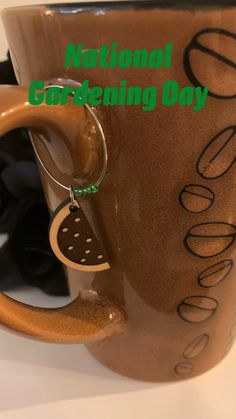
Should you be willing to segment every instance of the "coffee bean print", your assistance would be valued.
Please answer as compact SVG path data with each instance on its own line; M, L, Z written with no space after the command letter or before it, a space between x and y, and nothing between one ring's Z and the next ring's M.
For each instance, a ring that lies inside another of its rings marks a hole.
M231 99L236 97L236 61L235 57L236 43L236 34L221 28L207 28L197 33L185 50L184 55L184 66L186 74L189 79L194 86L208 87L209 89L208 95L215 98L226 99Z
M213 316L218 306L218 302L214 298L203 296L191 296L193 297L188 297L183 300L179 305L177 309L178 313L182 319L188 322L195 323L199 323L207 320Z
M222 176L230 170L234 163L236 159L236 126L232 125L225 128L215 135L210 141L204 149L201 154L197 162L196 170L200 176L206 179L216 179Z
M213 204L215 199L215 195L210 189L206 187L201 185L189 184L184 187L181 192L179 198L180 205L187 211L193 213L201 213L209 209Z
M191 374L193 370L193 364L189 362L182 362L178 364L175 367L175 372L178 374L184 375Z
M183 354L184 357L190 359L194 358L201 354L206 347L208 343L209 339L209 335L204 333L198 336L188 345Z
M229 248L233 244L235 240L236 230L235 226L227 223L221 222L210 222L196 225L191 228L184 239L184 245L187 250L193 255L197 256L201 258L208 258L216 256L220 254Z
M200 273L198 277L198 281L199 285L206 288L213 287L219 284L220 283L228 276L232 269L233 265L233 260L231 259L226 259L209 267Z

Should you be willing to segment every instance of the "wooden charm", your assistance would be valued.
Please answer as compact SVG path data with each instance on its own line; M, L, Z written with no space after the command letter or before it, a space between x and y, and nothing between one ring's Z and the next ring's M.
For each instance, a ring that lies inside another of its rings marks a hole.
M81 208L78 202L76 201L72 204L70 199L68 199L59 206L52 217L49 229L49 237L51 246L58 259L64 264L71 268L83 271L102 271L110 268L106 255L90 225Z

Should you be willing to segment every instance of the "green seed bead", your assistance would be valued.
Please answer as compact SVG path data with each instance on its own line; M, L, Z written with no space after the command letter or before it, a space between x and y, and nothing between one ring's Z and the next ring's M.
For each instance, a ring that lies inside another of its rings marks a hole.
M74 188L73 191L74 195L77 196L81 196L83 192L84 191L80 188Z
M82 196L83 196L98 192L98 188L96 184L92 184L87 187L75 187L73 190L74 195L79 197Z
M86 195L89 193L88 190L88 188L83 188L83 194Z
M98 188L97 185L93 184L92 184L90 188L91 188L91 193L95 193L98 192Z

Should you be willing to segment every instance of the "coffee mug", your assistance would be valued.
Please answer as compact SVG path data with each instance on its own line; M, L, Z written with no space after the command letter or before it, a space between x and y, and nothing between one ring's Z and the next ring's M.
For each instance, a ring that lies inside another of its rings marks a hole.
M64 106L30 105L28 101L28 87L34 80L81 83L85 78L93 86L119 85L121 79L134 86L154 86L169 80L176 80L181 88L188 86L208 88L208 97L203 108L197 112L190 106L164 106L160 104L150 111L144 111L141 106L97 106L96 112L105 135L108 152L107 171L98 194L82 200L82 205L98 227L109 258L110 270L90 273L67 270L69 279L83 280L84 288L69 306L53 309L37 308L18 302L3 294L0 297L0 320L3 325L32 337L59 342L83 342L100 362L119 373L139 379L153 381L171 381L189 378L204 372L216 365L228 352L236 335L235 280L236 195L235 156L235 96L236 1L159 0L155 1L141 1L63 4L5 9L2 16L16 76L20 86L5 86L0 88L0 134L20 126L28 126L38 154L45 165L61 183L68 184L72 178L80 177L91 155L87 128L88 114L84 106L68 104ZM167 42L172 43L172 63L168 69L136 68L64 68L66 45L82 43L85 50L117 42L120 49L149 49L164 48ZM49 210L53 212L69 195L39 166Z

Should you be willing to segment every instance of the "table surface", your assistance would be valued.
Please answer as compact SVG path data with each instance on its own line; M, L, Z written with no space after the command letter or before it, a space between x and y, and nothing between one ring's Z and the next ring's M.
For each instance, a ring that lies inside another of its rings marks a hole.
M29 339L2 329L0 333L0 418L9 419L53 419L67 419L76 416L82 419L208 419L236 419L236 345L222 363L209 372L195 378L177 383L161 384L154 384L132 380L114 373L98 363L87 351L83 345L51 344ZM42 292L36 289L25 288L10 294L19 300L34 304L48 306L65 305L69 299L45 296Z

